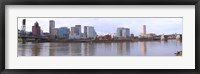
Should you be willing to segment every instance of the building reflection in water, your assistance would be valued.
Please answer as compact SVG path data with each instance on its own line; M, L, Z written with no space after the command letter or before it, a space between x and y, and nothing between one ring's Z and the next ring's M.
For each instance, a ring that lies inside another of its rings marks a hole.
M146 42L139 42L141 53L142 55L146 56L147 51Z
M54 43L50 43L49 46L49 56L55 56L56 54L55 55L56 50L56 46L58 46Z
M182 42L181 40L176 40L176 46L180 46Z
M32 56L39 56L40 54L40 43L36 43L32 45Z
M60 44L56 43L51 43L49 49L49 50L50 55L54 56L52 55L61 56L67 56L68 55L69 45L68 43L58 43Z
M24 57L26 52L25 51L27 46L23 45L21 46L22 48L21 53L22 57L23 55ZM19 55L19 52L18 53Z
M112 45L111 42L107 42L103 44L104 47L101 49L102 50L102 53L100 55L104 55L104 56L107 55L107 56L114 55L113 53L109 53L114 51L112 51L111 47L112 47ZM103 53L104 52L104 53Z
M33 49L32 43L27 42L26 44L18 43L18 50L19 48L18 52L18 56L36 56L31 52L33 52L35 51L31 49Z
M87 56L94 56L95 54L94 55L95 49L95 44L91 43L84 43L84 55Z
M130 43L128 42L119 42L121 43L117 43L117 55L130 55Z
M82 53L81 48L81 43L69 43L69 55L74 56L81 56L81 51Z
M168 40L161 40L160 43L163 44L167 44Z

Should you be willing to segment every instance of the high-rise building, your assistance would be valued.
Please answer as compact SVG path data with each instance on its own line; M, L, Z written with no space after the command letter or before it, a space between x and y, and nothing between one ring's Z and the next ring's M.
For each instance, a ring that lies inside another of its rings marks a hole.
M81 36L81 25L75 25L75 32L77 36Z
M128 28L121 27L117 28L116 36L119 37L129 37L130 35L130 29Z
M71 27L71 31L70 34L75 35L76 34L75 29L75 27Z
M94 27L90 26L87 26L87 38L93 38L97 36L95 35L97 35L95 30Z
M71 27L70 36L69 34L69 39L76 39L76 27Z
M116 36L119 37L123 36L122 35L122 30L125 28L121 27L118 27L120 28L117 28Z
M50 39L55 39L54 28L55 30L55 21L54 20L50 20L49 23L49 27Z
M141 28L141 36L145 36L146 34L146 25L142 25Z
M43 30L40 30L40 35L43 36L45 36L43 34Z
M35 36L40 36L40 34L41 30L39 25L37 21L36 23L35 21L34 26L32 26L32 35Z
M128 28L126 28L126 37L130 37L130 29Z
M87 27L89 26L84 26L84 36L87 37Z
M26 35L26 19L23 19L22 23L22 27L21 31L22 33L20 34L25 35Z
M62 27L58 29L57 34L58 39L59 38L63 38L68 39L69 37L69 29L66 27Z
M58 28L55 28L53 31L53 36L54 34L56 39L58 35Z

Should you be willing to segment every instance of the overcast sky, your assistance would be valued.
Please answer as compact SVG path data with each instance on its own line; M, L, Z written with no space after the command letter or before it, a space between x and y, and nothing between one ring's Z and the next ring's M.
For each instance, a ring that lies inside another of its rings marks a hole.
M21 29L22 25L22 20L25 19L26 19L26 31L31 31L32 29L32 27L36 21L40 24L39 25L43 31L44 32L49 32L49 20L54 20L55 22L55 27L57 28L62 27L66 27L70 28L73 26L77 25L81 25L82 33L83 31L83 26L94 26L95 29L97 33L98 34L115 33L117 28L117 27L121 27L130 28L130 33L132 33L135 35L139 35L140 33L141 24L142 25L146 25L146 32L149 33L154 33L158 35L159 34L170 34L177 33L182 34L183 23L182 20L184 19L180 18L18 18L18 29L22 30Z

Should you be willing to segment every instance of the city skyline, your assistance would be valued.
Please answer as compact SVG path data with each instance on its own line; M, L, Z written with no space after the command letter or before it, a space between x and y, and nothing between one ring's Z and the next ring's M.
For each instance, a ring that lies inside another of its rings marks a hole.
M42 28L40 29L44 31L42 32L48 32L49 34L49 22L50 20L54 20L55 22L55 28L66 27L70 28L74 26L75 25L81 25L81 31L83 34L84 26L93 26L97 33L98 34L115 33L118 27L126 27L130 29L130 33L136 35L140 35L140 29L141 25L146 25L146 31L147 33L164 34L171 34L175 33L182 34L182 18L18 18L18 29L20 29L21 31L22 23L21 21L24 19L26 19L26 31L31 31L31 29L35 22L38 22L40 27Z

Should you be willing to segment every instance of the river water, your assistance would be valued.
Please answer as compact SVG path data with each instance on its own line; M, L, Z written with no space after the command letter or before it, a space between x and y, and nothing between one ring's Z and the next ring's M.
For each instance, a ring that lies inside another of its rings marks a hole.
M25 44L18 42L18 56L175 56L175 53L182 50L182 42L175 40L170 40L166 41L148 41L130 42L119 42L101 43L60 43L62 42L52 43L47 42L45 43L36 43L28 42Z

